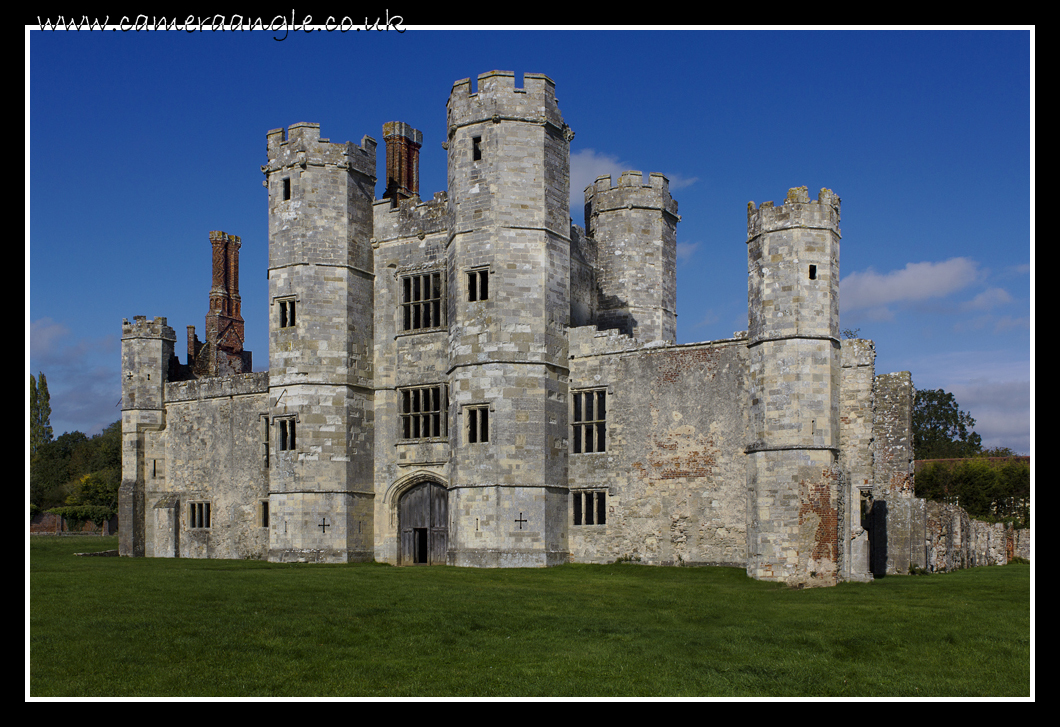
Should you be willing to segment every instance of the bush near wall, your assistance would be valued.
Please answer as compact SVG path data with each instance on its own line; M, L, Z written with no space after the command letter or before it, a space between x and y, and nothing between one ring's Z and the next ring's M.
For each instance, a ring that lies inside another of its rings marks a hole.
M915 493L917 497L961 507L973 518L984 521L1012 523L1015 528L1030 528L1030 468L1029 457L1005 457L932 460L918 460L915 464Z

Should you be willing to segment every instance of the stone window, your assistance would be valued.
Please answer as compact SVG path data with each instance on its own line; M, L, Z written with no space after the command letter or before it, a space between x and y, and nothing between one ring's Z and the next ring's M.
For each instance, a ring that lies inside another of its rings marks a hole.
M284 178L282 181L282 200L287 201L291 199L291 182L290 178Z
M195 529L209 529L211 526L211 502L190 502L188 511L189 515L188 527Z
M478 161L482 159L481 136L472 137L472 161Z
M260 527L269 527L269 499L264 499L260 501Z
M572 392L573 403L572 424L572 441L573 453L589 453L606 451L606 389L601 389Z
M296 438L296 422L294 418L278 418L277 420L279 431L279 440L278 447L280 451L293 451L297 449Z
M448 407L447 386L443 385L407 388L399 390L401 411L400 415L401 425L400 437L404 439L416 439L439 438L447 436L447 417Z
M442 326L442 275L440 271L434 272L409 275L401 277L403 330L409 331Z
M606 525L606 491L572 491L573 524L577 526L586 525Z
M465 411L467 424L466 430L468 443L489 443L489 405L468 406Z
M817 280L817 266L812 264L809 267L809 280Z
M292 328L296 326L296 301L292 299L288 299L278 301L279 307L279 328Z
M488 300L489 296L489 269L480 269L467 272L468 296L468 301L471 302Z

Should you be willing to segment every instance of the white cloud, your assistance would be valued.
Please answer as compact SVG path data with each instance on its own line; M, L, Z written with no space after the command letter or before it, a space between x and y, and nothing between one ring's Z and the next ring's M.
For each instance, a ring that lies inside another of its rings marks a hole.
M676 246L676 256L678 261L687 262L693 255L696 249L699 245L699 243L683 243L679 242Z
M977 262L960 256L941 262L908 263L904 269L881 274L870 268L863 272L854 272L842 279L840 286L844 310L868 309L873 310L885 309L888 304L918 301L946 296L975 282L980 276ZM882 317L883 313L877 312L877 316Z
M971 300L961 304L961 311L981 310L986 311L998 306L1012 301L1012 297L1004 289L998 288L991 288L977 295Z

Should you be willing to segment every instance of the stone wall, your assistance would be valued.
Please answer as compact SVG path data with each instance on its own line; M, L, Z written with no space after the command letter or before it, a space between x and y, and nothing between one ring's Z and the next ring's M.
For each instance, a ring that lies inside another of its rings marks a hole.
M746 339L734 339L709 343L629 350L629 337L590 329L572 329L571 393L598 389L606 393L605 451L574 453L569 455L572 498L585 493L604 493L606 504L606 523L575 524L573 506L567 510L571 559L578 562L609 562L619 559L666 565L684 564L745 565L747 541L746 458L747 396L745 379L747 362ZM595 341L600 352L589 353Z

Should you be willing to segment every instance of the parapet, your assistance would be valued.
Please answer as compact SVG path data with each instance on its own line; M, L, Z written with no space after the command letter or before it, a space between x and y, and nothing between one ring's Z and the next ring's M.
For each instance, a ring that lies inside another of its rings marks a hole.
M268 165L261 167L266 176L272 171L293 166L335 166L375 178L377 140L365 134L359 146L351 142L341 143L331 143L329 139L320 138L320 123L299 122L290 126L286 131L282 128L270 130L267 134Z
M448 103L448 126L450 139L458 127L485 121L498 123L502 120L514 120L535 123L549 124L561 130L565 128L555 95L555 81L542 73L524 73L523 88L515 88L515 72L495 70L478 75L478 87L476 92L472 92L470 78L464 78L454 83Z
M641 171L626 171L620 175L617 185L612 186L611 175L599 176L594 183L585 189L585 203L587 207L587 224L591 215L622 209L644 209L657 210L671 215L679 220L677 202L669 195L668 180L662 173L651 173L646 182Z
M748 203L748 241L760 234L779 230L795 228L804 228L831 229L839 236L840 198L828 189L822 188L816 201L810 201L807 188L803 186L790 189L784 204L776 208L771 200L756 208L754 201Z
M134 316L133 323L129 323L128 319L123 319L122 328L122 338L158 338L175 342L176 338L174 330L167 325L167 319L163 317L157 317L152 320L147 320L146 316Z
M435 192L433 199L424 202L417 197L401 200L396 206L392 206L390 200L385 199L376 201L373 205L374 217L374 237L373 241L375 245L392 240L413 237L422 238L429 234L449 230L449 208L447 192Z

